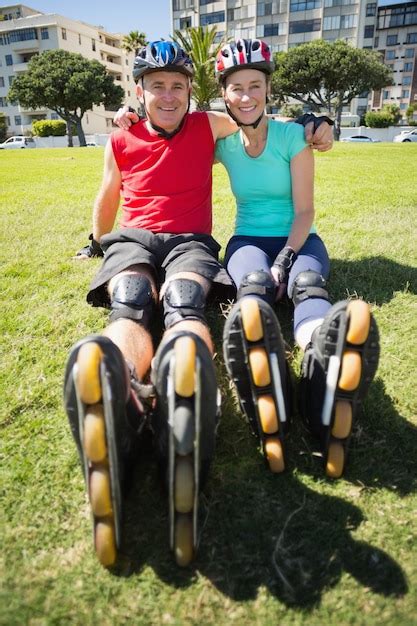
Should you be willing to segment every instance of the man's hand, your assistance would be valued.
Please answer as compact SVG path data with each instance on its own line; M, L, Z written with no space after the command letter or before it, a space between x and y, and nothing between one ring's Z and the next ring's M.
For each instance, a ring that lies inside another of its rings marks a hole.
M305 130L305 138L308 143L315 149L321 152L327 151L331 149L333 145L333 131L332 127L327 122L323 122L317 129L314 133L314 124L315 123L311 122L306 125Z
M89 236L90 243L77 252L73 259L80 260L87 260L91 258L99 257L103 257L104 253L99 243L94 239L92 233Z
M279 300L284 297L287 289L289 273L297 257L297 255L291 247L285 246L278 254L271 269L272 275L278 287L276 296L276 300Z
M122 106L116 113L113 119L113 123L119 127L124 130L128 130L131 125L136 123L139 121L139 117L137 113L131 108L127 106Z

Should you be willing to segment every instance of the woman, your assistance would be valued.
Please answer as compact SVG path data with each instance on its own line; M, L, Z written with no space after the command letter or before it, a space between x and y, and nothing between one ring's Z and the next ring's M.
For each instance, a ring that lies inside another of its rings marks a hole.
M329 259L325 246L315 231L313 193L314 165L312 151L305 141L303 127L268 119L264 113L273 69L270 50L264 42L255 39L232 42L222 47L217 56L216 69L228 113L241 128L238 132L217 142L216 157L227 169L237 204L236 230L227 247L225 261L227 269L238 289L237 300L228 317L224 331L224 355L228 370L236 386L242 409L260 440L272 471L279 472L285 468L284 437L289 425L291 389L280 326L272 308L275 301L287 294L294 304L294 334L296 342L304 352L301 387L301 411L311 429L321 440L327 475L335 478L342 474L354 415L376 371L379 353L377 326L367 304L361 301L341 302L331 307L325 285L329 274Z

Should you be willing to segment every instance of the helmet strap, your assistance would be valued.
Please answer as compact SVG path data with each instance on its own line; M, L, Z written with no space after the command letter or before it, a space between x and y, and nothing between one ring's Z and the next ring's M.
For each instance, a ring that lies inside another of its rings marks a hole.
M259 125L261 121L264 116L264 110L255 122L248 124L241 122L231 111L229 107L225 103L226 110L228 114L236 123L239 127L251 127L255 130Z

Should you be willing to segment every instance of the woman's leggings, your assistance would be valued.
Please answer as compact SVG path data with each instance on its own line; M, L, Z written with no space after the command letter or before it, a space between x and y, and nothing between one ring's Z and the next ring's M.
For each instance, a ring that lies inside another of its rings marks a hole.
M253 270L263 270L270 273L270 269L277 255L286 244L287 237L255 237L237 235L232 237L227 246L225 260L225 265L238 289L244 276ZM297 275L308 270L312 270L322 275L326 280L329 276L330 264L326 248L320 237L316 234L310 234L299 252L296 260L290 271L287 292L291 292L292 285ZM307 322L323 318L331 306L328 301L320 298L308 298L296 306L294 312L294 334L301 325Z

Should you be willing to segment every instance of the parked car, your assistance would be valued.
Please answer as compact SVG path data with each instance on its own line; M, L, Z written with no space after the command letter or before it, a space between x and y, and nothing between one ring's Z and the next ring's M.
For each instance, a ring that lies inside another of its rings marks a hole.
M403 131L398 135L394 136L393 141L394 142L417 142L417 129L413 129L415 130L407 130Z
M14 136L9 138L4 142L0 144L0 149L18 149L31 148L35 148L36 146L34 139L31 137L18 136Z
M380 140L373 139L367 136L361 135L357 135L353 136L347 137L341 139L340 141L342 142L346 142L371 143L380 142Z

